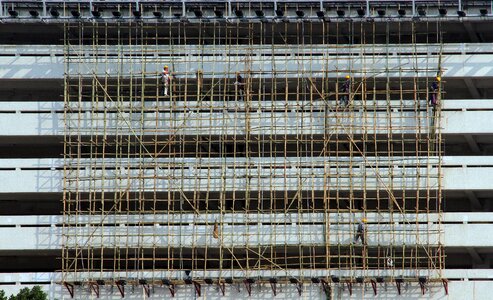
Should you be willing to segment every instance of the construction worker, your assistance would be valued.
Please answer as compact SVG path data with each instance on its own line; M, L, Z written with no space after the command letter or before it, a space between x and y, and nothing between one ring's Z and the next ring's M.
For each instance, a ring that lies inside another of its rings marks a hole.
M386 264L387 262L387 267L392 268L394 266L394 262L392 258L389 256L387 258Z
M245 93L245 85L243 77L241 76L239 72L236 72L236 80L234 84L235 86L236 94L238 95L238 99L243 101L243 97Z
M169 89L171 82L172 77L169 71L169 69L167 65L166 64L163 68L163 72L161 74L163 85L163 94L164 96L168 96Z
M203 71L200 69L198 69L196 73L197 84L197 88L199 100L200 99L208 100L203 96L203 86L204 88L203 79Z
M435 107L438 103L438 99L439 85L441 80L441 76L437 76L435 81L433 81L430 87L430 94L429 101L429 105Z
M214 224L213 231L213 237L216 239L220 238L219 237L219 228L217 220L216 220Z
M358 224L356 234L354 239L354 243L357 243L360 238L362 243L364 246L365 244L365 240L366 226L367 220L366 218L362 218Z
M347 79L341 87L340 90L342 94L342 95L340 99L340 105L344 106L348 106L349 104L350 97L351 83L351 79L350 75L346 75L345 79Z

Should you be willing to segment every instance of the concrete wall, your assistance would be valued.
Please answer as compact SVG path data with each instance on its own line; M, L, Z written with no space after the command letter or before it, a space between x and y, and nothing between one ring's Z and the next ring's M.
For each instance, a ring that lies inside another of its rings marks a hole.
M67 244L74 246L90 243L93 247L115 245L122 247L137 245L144 247L185 247L198 246L217 247L221 245L227 247L241 247L247 245L323 245L328 241L332 244L349 245L354 238L355 226L348 224L358 219L358 215L348 214L331 214L327 216L320 214L265 214L261 215L255 214L244 215L242 220L242 214L224 216L223 225L219 227L220 240L213 238L214 224L218 214L210 214L174 216L157 214L133 216L119 215L104 218L101 225L97 226L98 216L90 216L91 224L88 224L89 216L74 216L67 221L73 224L64 231L61 227L63 216L41 216L7 217L0 225L0 235L8 242L0 244L0 250L54 250L61 249L63 240ZM491 232L493 228L493 213L445 213L441 216L434 214L429 215L397 214L392 215L372 213L368 215L367 238L369 246L384 245L412 245L416 244L431 245L440 243L447 247L493 247L493 240L480 232ZM72 238L64 240L61 233L70 234ZM238 225L246 221L260 225ZM329 221L326 226L322 224L327 217ZM190 225L179 225L187 221ZM283 220L282 224L274 224Z
M493 281L490 275L493 270L444 270L444 278L454 279L448 282L448 289L449 295L445 295L445 290L440 282L428 284L423 296L417 282L403 284L400 297L398 293L395 283L391 282L377 285L377 296L375 296L370 284L354 284L352 290L352 296L349 295L348 287L341 284L332 284L332 299L396 299L409 300L413 299L472 300L491 300L490 291L493 287ZM245 285L241 283L225 286L225 296L222 295L217 285L210 285L202 284L201 289L202 294L199 298L195 293L193 286L179 285L176 289L176 294L173 299L228 299L300 299L327 299L320 284L313 284L308 282L303 285L303 292L300 297L294 284L286 283L279 284L276 290L278 295L274 297L272 289L268 283L252 284L252 296L249 297ZM55 283L60 281L61 274L51 273L13 273L11 274L0 274L0 282L8 294L14 293L24 287L29 287L39 283L49 295L49 299L71 299L66 289ZM100 291L100 299L122 299L116 286L101 286ZM125 299L146 299L142 286L126 286ZM76 287L75 294L75 299L98 299L88 286L83 287ZM151 299L171 298L168 288L163 286L155 286L152 290ZM320 273L334 274L329 271Z
M127 188L156 187L159 191L174 190L192 191L197 189L220 190L232 190L236 187L244 187L248 184L251 188L267 190L297 190L300 186L304 190L323 190L324 184L331 184L342 189L366 184L367 189L385 189L392 184L394 189L414 189L428 186L432 188L438 184L437 171L433 162L425 161L429 168L418 168L410 166L389 168L376 166L371 160L360 166L356 165L353 169L342 167L338 170L325 170L324 163L300 166L296 163L285 169L263 169L261 164L244 168L240 165L233 170L225 169L194 169L198 166L207 167L206 161L197 161L188 168L177 170L169 170L165 167L158 167L154 170L145 170L141 171L128 169L126 164L115 169L110 169L111 163L106 164L107 169L104 174L102 170L92 170L82 167L79 172L81 177L95 171L99 179L93 180L70 181L67 185L70 189L84 191L89 189L89 185L93 184L108 191L115 190L115 187ZM0 160L0 173L4 179L0 183L0 190L4 193L35 193L62 192L63 164L62 159L20 159L18 160ZM491 190L492 186L489 180L493 175L493 161L491 157L472 157L450 156L443 159L442 178L442 190ZM325 174L332 174L334 178L327 178ZM146 176L145 180L141 181L136 178ZM247 183L246 174L252 178ZM428 174L432 182L426 182ZM392 162L384 161L384 165ZM348 178L350 173L353 178ZM250 163L256 163L253 159Z
M275 67L276 77L281 78L285 76L291 77L298 73L288 74L288 73L306 69L307 64L311 70L366 70L365 75L385 78L388 74L382 69L389 68L389 77L431 77L435 75L439 60L437 55L427 48L427 52L421 51L409 45L386 47L378 44L376 49L369 47L359 51L357 56L351 55L351 51L344 51L321 46L315 47L311 53L322 57L297 56L307 50L300 47L276 47L275 53L285 55L266 57L261 52L272 52L270 47L259 46L247 51L240 47L220 49L220 46L214 46L223 56L202 56L198 65L196 56L178 56L174 53L189 53L185 46L182 52L175 48L172 54L165 48L157 53L167 58L154 57L155 49L149 49L147 64L142 65L139 60L125 58L121 59L105 56L103 51L114 52L132 50L125 48L114 48L96 49L71 47L69 58L73 59L69 66L69 73L91 75L93 70L98 74L125 74L145 72L150 76L157 76L163 65L172 59L174 62L172 71L178 76L195 77L196 69L209 70L203 76L210 77L213 73L218 74L230 72L232 78L235 71L244 71L247 67L242 54L249 54L251 58L248 68L252 73L270 77ZM14 52L10 46L4 46L13 56L0 56L0 79L62 79L64 74L63 46L54 47L34 46L27 51L18 46L19 50ZM487 45L477 44L466 48L463 44L452 45L443 52L442 67L445 77L478 77L493 76L493 56L487 51ZM347 71L328 73L330 77L343 77ZM335 53L339 56L337 60L327 59L329 54ZM310 77L322 77L323 73L311 72ZM389 53L385 56L374 55L374 51L378 53ZM212 53L212 49L203 48L199 50ZM77 55L84 57L82 63L78 62ZM351 74L356 77L363 75L356 72ZM88 52L94 56L81 56ZM427 66L430 71L422 71ZM416 51L417 55L408 55ZM21 56L25 52L30 56ZM461 54L457 49L464 49ZM170 59L169 54L176 57Z
M67 116L68 133L87 135L97 132L102 134L104 129L108 135L119 133L123 130L146 135L163 134L205 135L214 134L244 135L248 127L250 134L307 134L342 133L349 134L370 133L388 134L391 127L394 134L406 133L413 134L418 130L425 135L434 124L432 114L423 102L421 107L416 108L413 103L406 103L406 108L414 111L403 111L397 101L391 112L382 111L361 111L365 106L356 102L355 111L345 112L336 112L334 108L330 108L327 119L324 112L312 112L299 109L304 103L288 102L288 107L284 107L285 102L273 103L254 102L249 113L245 113L244 103L237 106L233 103L218 102L210 102L211 108L217 107L222 112L198 112L192 109L198 105L193 102L160 103L159 108L177 112L154 112L140 113L135 111L130 114L123 105L120 112L92 113L90 107L84 107ZM2 136L63 136L65 128L62 102L8 102L0 103ZM443 134L483 134L493 132L493 125L489 117L493 108L493 100L478 101L473 105L467 100L444 101L442 120L439 125ZM310 109L326 109L325 103L313 103ZM287 109L287 112L269 112L271 109ZM421 110L417 115L413 109ZM114 107L113 103L108 103L109 107ZM156 104L148 103L149 108ZM141 127L141 119L145 121ZM224 111L225 106L229 111Z

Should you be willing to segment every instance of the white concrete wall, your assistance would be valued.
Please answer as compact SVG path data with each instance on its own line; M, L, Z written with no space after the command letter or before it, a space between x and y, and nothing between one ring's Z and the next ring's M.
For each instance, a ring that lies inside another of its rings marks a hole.
M436 160L423 160L420 165L429 165L429 168L416 168L411 165L416 162L396 159L395 163L383 159L382 165L397 164L408 165L404 167L376 167L378 163L370 159L365 163L356 159L351 160L355 166L351 169L342 165L338 170L324 170L325 161L315 160L306 165L295 161L278 161L276 163L287 167L280 169L266 169L261 166L270 164L269 160L250 160L248 169L241 165L241 161L234 167L222 169L207 168L217 166L217 161L187 159L183 160L184 168L179 170L168 170L166 160L158 161L155 170L145 170L139 174L138 170L129 169L126 159L119 162L120 167L113 169L111 160L106 162L105 180L102 180L103 171L86 169L89 162L82 161L79 172L80 177L91 174L97 179L88 179L78 182L72 181L67 184L67 188L83 191L88 190L91 183L108 191L115 190L115 187L127 188L154 187L161 191L176 190L192 191L196 189L221 189L232 190L239 187L243 189L247 186L269 190L297 189L300 185L303 190L323 190L324 184L331 184L332 188L348 189L351 185L354 189L362 188L365 183L367 189L385 189L390 186L401 189L432 188L437 187L437 177ZM0 192L5 193L33 193L62 192L63 159L20 159L12 160L2 159L0 163L0 174L3 179L0 183ZM484 156L468 157L443 157L442 172L442 190L489 190L493 188L489 180L493 175L493 158ZM141 175L148 176L143 182L136 179ZM93 165L102 166L102 162L94 161ZM75 179L75 173L68 177ZM247 181L246 174L252 177ZM174 164L181 161L174 159ZM202 166L206 169L196 169ZM377 173L381 178L377 180ZM427 181L428 174L431 181ZM331 178L326 177L331 173Z
M145 170L140 173L148 178L142 181L136 180L139 176L138 170L128 169L127 161L118 162L121 167L114 169L108 169L113 165L109 161L103 176L103 170L90 170L81 165L80 176L92 174L96 178L66 183L69 189L89 190L89 183L109 191L115 190L115 187L127 188L156 187L159 191L174 190L192 191L197 189L208 190L232 190L239 186L244 190L247 183L251 188L269 190L296 190L301 186L302 190L323 190L324 182L343 189L366 185L367 189L386 189L392 184L393 188L399 189L432 188L437 187L437 170L433 161L423 161L423 164L429 164L429 168L416 168L411 166L390 168L376 166L376 162L370 161L360 166L356 163L353 169L342 167L338 170L324 169L327 163L331 164L330 160L316 164L301 166L296 163L287 163L288 169L266 169L261 166L269 161L257 162L257 166L251 166L247 169L240 165L233 169L209 169L206 159L194 162L192 158L190 166L179 170L168 170L165 164L153 170ZM22 159L18 160L4 159L0 161L0 174L3 179L0 183L0 192L9 193L62 192L63 164L62 159ZM442 179L442 190L492 190L490 179L493 175L493 159L489 157L456 157L443 157ZM394 163L385 160L383 166ZM333 174L333 179L327 178L326 174ZM252 177L247 181L246 174ZM255 165L255 159L249 163ZM195 169L199 166L206 169ZM382 178L377 180L377 174ZM393 179L388 179L391 173ZM431 182L426 177L428 173ZM76 179L74 173L71 178Z
M472 134L493 134L493 123L491 120L492 111L465 111L448 111L443 113L443 121L441 125L443 129L442 132L444 134L467 134L470 128Z
M188 247L194 246L220 247L263 245L271 244L276 245L322 245L326 243L347 245L351 243L356 229L354 222L360 217L350 214L331 214L327 216L320 214L302 214L290 220L296 214L265 214L261 215L249 214L248 219L240 214L227 214L218 229L219 239L213 238L214 224L218 214L186 215L182 216L170 215L109 216L104 218L101 225L97 225L98 216L90 216L91 224L87 224L88 216L81 215L67 220L73 227L68 227L64 230L59 225L63 224L62 216L42 216L4 217L8 221L0 222L1 250L38 250L61 249L63 242L72 246L78 245L83 246L89 244L94 247L122 246L137 245L144 247ZM429 245L440 243L447 247L493 247L493 241L488 234L480 234L493 231L493 213L443 213L440 226L440 218L438 214L424 215L402 214L397 213L393 215L372 213L368 215L367 240L369 245L413 245L418 244ZM62 239L62 233L71 235L71 239ZM240 225L246 221L260 225ZM189 225L178 225L184 222L189 222Z
M323 56L294 56L300 52L308 51L311 47L307 45L303 48L297 47L276 48L275 53L281 56L257 56L257 53L266 52L271 53L270 48L260 46L247 52L242 47L221 49L216 45L216 52L220 52L224 56L202 56L197 64L197 57L192 56L162 57L154 56L154 49L149 49L150 56L146 57L145 71L150 76L156 75L162 70L162 66L173 59L173 71L178 76L194 77L197 68L218 74L230 72L232 78L234 73L248 68L242 55L236 55L239 53L251 55L248 69L255 74L271 77L270 73L275 67L276 77L281 78L285 76L292 77L301 70L306 71L308 65L311 71L310 78L322 77L323 72L318 70L341 70L340 74L332 71L325 76L342 77L350 68L353 76L360 76L363 69L366 76L386 77L388 73L392 77L410 76L431 77L435 75L439 59L432 51L417 51L417 56L407 55L417 50L411 45L396 45L386 48L378 44L375 53L390 53L386 56L374 55L372 47L360 48L358 55L347 55L352 52L328 48L315 45L312 52ZM64 57L59 55L63 54L62 45L57 48L33 45L29 51L31 55L38 53L46 56L25 56L17 55L0 57L0 79L62 79L64 74ZM94 70L96 74L120 74L124 76L131 73L137 74L142 71L141 57L136 59L105 57L104 51L118 53L117 49L110 47L101 47L97 49L70 47L72 61L69 66L69 73L91 75ZM451 51L449 47L445 49L441 67L444 71L443 77L476 77L493 76L493 56L487 52L487 45L467 48L477 53ZM101 56L83 56L83 64L77 61L77 54L83 55L87 53ZM337 60L329 59L327 55L335 52L339 55ZM164 48L158 54L168 54L172 50ZM179 53L180 49L174 47L172 55ZM200 50L209 53L214 52L208 48ZM211 77L213 73L205 73L204 77ZM390 69L389 73L381 71L386 68ZM187 53L188 49L184 48L181 53ZM130 51L126 48L118 48L124 51ZM418 71L426 68L430 69L427 71ZM457 44L456 49L463 45ZM23 50L17 52L22 55Z
M433 121L432 112L424 105L419 108L420 112L402 111L397 101L389 114L384 107L376 111L362 111L364 105L356 104L356 111L346 112L336 112L332 106L327 119L324 112L313 112L300 110L301 103L291 102L287 103L281 102L265 106L260 102L254 103L246 114L244 104L235 107L234 103L216 101L209 103L214 112L198 112L192 109L197 103L180 102L175 109L167 102L159 104L160 109L168 109L172 112L153 112L141 113L134 111L131 115L123 106L119 112L99 113L92 113L89 106L67 115L68 133L88 135L97 132L111 135L125 131L136 134L153 135L181 134L186 135L232 134L244 135L248 129L252 135L291 134L331 134L340 133L352 134L369 133L392 134L420 132L424 134L430 131ZM31 103L12 102L8 103L0 103L2 136L40 136L45 135L62 136L65 131L63 103L59 102ZM444 101L442 120L439 125L443 134L481 134L493 132L493 125L489 117L493 110L493 101L479 101L474 106L467 100ZM283 104L287 104L292 108L284 112L270 112L271 109L285 109ZM312 109L325 109L325 104L317 103ZM408 103L406 109L415 110L414 104ZM113 107L113 103L109 102L106 106ZM154 104L149 102L150 110ZM145 125L141 126L142 117ZM457 111L461 105L461 110ZM225 106L228 110L224 111Z
M203 225L173 226L136 226L132 227L122 226L84 226L63 230L59 228L0 228L0 232L6 240L13 241L1 245L0 250L38 250L61 249L62 232L71 236L64 241L65 246L72 248L135 247L149 248L186 247L207 247L211 248L228 247L281 246L290 245L323 246L328 243L332 245L348 245L353 242L355 231L355 226L349 225L333 225L328 228L322 225L298 225L294 224L284 225L223 225L219 227L219 239L213 238L214 224L207 226ZM404 244L408 246L419 245L439 245L438 225L407 225L374 225L368 226L367 241L368 246L387 245L399 246ZM473 245L477 244L481 246L485 244L493 246L492 242L486 240L483 235L469 243ZM493 226L480 226L476 229L492 230ZM444 225L445 232L449 226Z
M361 212L349 213L337 213L333 212L327 213L250 213L235 212L215 213L211 212L199 215L190 213L174 214L150 214L128 215L124 214L104 215L84 215L80 214L68 216L54 215L5 216L0 219L0 226L9 227L19 227L35 225L42 226L49 226L65 224L78 224L91 225L103 223L108 224L118 224L122 223L131 225L140 224L150 225L159 224L174 224L202 223L212 224L219 219L224 223L250 223L313 224L322 223L331 224L352 223L364 217L368 220L369 224L378 223L382 224L401 223L430 223L459 223L463 224L474 223L493 223L493 213L481 212L462 212L458 213L448 212L440 214L434 213L425 214L421 213L416 214L410 213L396 213L392 215L385 213L369 212L365 214Z
M443 286L438 282L428 284L425 295L421 295L421 290L417 282L404 283L399 297L395 283L379 284L377 288L377 296L374 295L370 284L353 284L353 295L350 296L346 285L343 291L342 285L331 284L334 299L396 299L409 300L413 299L452 300L491 300L490 292L493 287L493 281L491 277L493 270L445 270L443 274L445 278L455 279L448 282L449 295L446 295ZM176 289L175 299L257 299L261 300L276 299L327 299L320 284L313 284L308 282L303 285L303 294L299 296L294 284L284 283L277 285L278 296L274 297L269 283L253 284L252 289L252 296L249 297L244 284L225 285L225 296L223 296L216 285L201 284L202 297L195 296L193 286L179 285ZM2 289L6 290L7 295L18 292L21 288L28 287L38 284L49 294L49 299L71 299L66 289L59 285L61 274L53 273L13 273L11 274L0 274L0 281ZM125 299L147 299L144 294L142 286L126 286ZM100 288L101 297L98 299L121 299L118 289L114 286L107 285ZM156 286L152 290L151 299L171 299L168 287ZM75 299L97 299L95 294L90 292L89 286L76 287ZM319 274L324 277L334 273L333 270L323 271Z
M87 135L96 132L110 134L120 134L125 130L136 134L161 135L175 134L186 135L206 135L213 134L244 135L248 130L252 135L265 134L322 134L326 131L330 133L387 133L390 124L392 128L392 133L414 133L419 126L425 134L431 123L431 113L422 112L417 116L411 112L393 112L390 120L386 112L369 112L365 113L353 112L340 113L331 112L329 118L325 119L325 113L295 112L276 113L262 112L217 112L213 113L188 111L183 112L163 113L148 112L143 114L138 112L97 113L86 111L80 114L76 112L67 116L67 133ZM19 113L3 114L0 124L4 129L2 134L15 136L30 135L64 135L64 125L63 112L55 113L43 112L41 113ZM18 126L21 122L25 126ZM143 118L143 126L140 124Z
M224 225L219 228L219 239L213 238L214 224L209 225L165 226L137 226L129 227L121 225L116 227L84 226L72 229L66 229L65 234L71 234L71 238L65 241L70 247L89 245L93 247L115 247L138 246L148 248L159 247L189 247L193 246L213 247L235 247L265 245L323 245L327 242L334 244L348 245L354 240L355 226L345 225L331 225L328 229L321 225L253 225L249 226L239 225ZM493 247L493 242L487 234L481 233L493 231L493 224L444 224L440 226L423 224L418 228L414 225L386 225L368 224L367 241L369 246L384 245L437 245L440 238L443 245L449 247ZM61 249L62 240L61 236L64 231L58 227L15 227L11 228L0 228L0 233L4 242L0 246L0 250L54 250ZM439 228L443 233L439 234Z
M255 191L312 190L323 190L328 183L331 188L345 190L363 188L367 190L386 190L391 187L395 189L416 190L438 189L438 182L436 169L419 168L393 169L384 168L360 170L356 169L348 169L332 170L325 172L322 168L307 168L303 170L265 170L256 168L229 170L174 170L170 172L165 169L137 171L121 169L104 172L99 170L91 171L81 170L79 179L75 176L66 182L65 187L71 191L92 191L96 189L105 191L136 190L146 189L160 191L224 191L247 190ZM0 170L0 174L6 179L0 183L0 192L5 193L57 193L63 191L63 170ZM478 181L474 188L490 190L491 186L484 182L479 175L469 179ZM493 173L493 168L484 168L487 174ZM443 189L447 189L450 185L444 185ZM444 171L445 176L451 169ZM453 184L449 179L448 184Z

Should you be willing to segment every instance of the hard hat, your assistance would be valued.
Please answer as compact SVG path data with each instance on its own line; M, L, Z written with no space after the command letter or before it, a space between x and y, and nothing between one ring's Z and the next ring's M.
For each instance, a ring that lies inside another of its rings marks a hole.
M167 69L168 67L166 64L163 68L163 69Z
M350 75L346 75L345 77L346 79L350 79L351 78Z
M439 75L438 77L437 75L436 80L440 82L441 81L441 77Z
M366 223L367 221L366 217L365 219L364 217L362 220L363 223Z

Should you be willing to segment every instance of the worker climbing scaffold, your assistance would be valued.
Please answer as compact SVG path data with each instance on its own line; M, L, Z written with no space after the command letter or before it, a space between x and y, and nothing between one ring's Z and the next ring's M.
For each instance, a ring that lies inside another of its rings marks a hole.
M345 80L346 78L346 80L342 86L341 85L340 92L343 94L341 95L339 104L342 106L346 107L349 105L350 101L351 83L351 79L350 75L346 75Z
M235 78L236 80L234 83L235 87L235 91L238 98L238 100L243 100L245 92L245 83L243 78L240 73L241 72L236 72Z
M362 244L365 245L366 245L366 237L365 239L366 231L366 226L367 220L368 219L364 218L360 220L357 227L356 234L354 238L354 243L356 243L361 239Z
M161 73L161 77L163 85L163 96L169 96L170 89L172 77L169 71L169 69L167 65L166 64L163 68L163 72Z
M439 86L441 79L441 77L440 76L436 76L435 80L432 83L430 87L429 104L431 106L436 107L438 104L438 100Z

